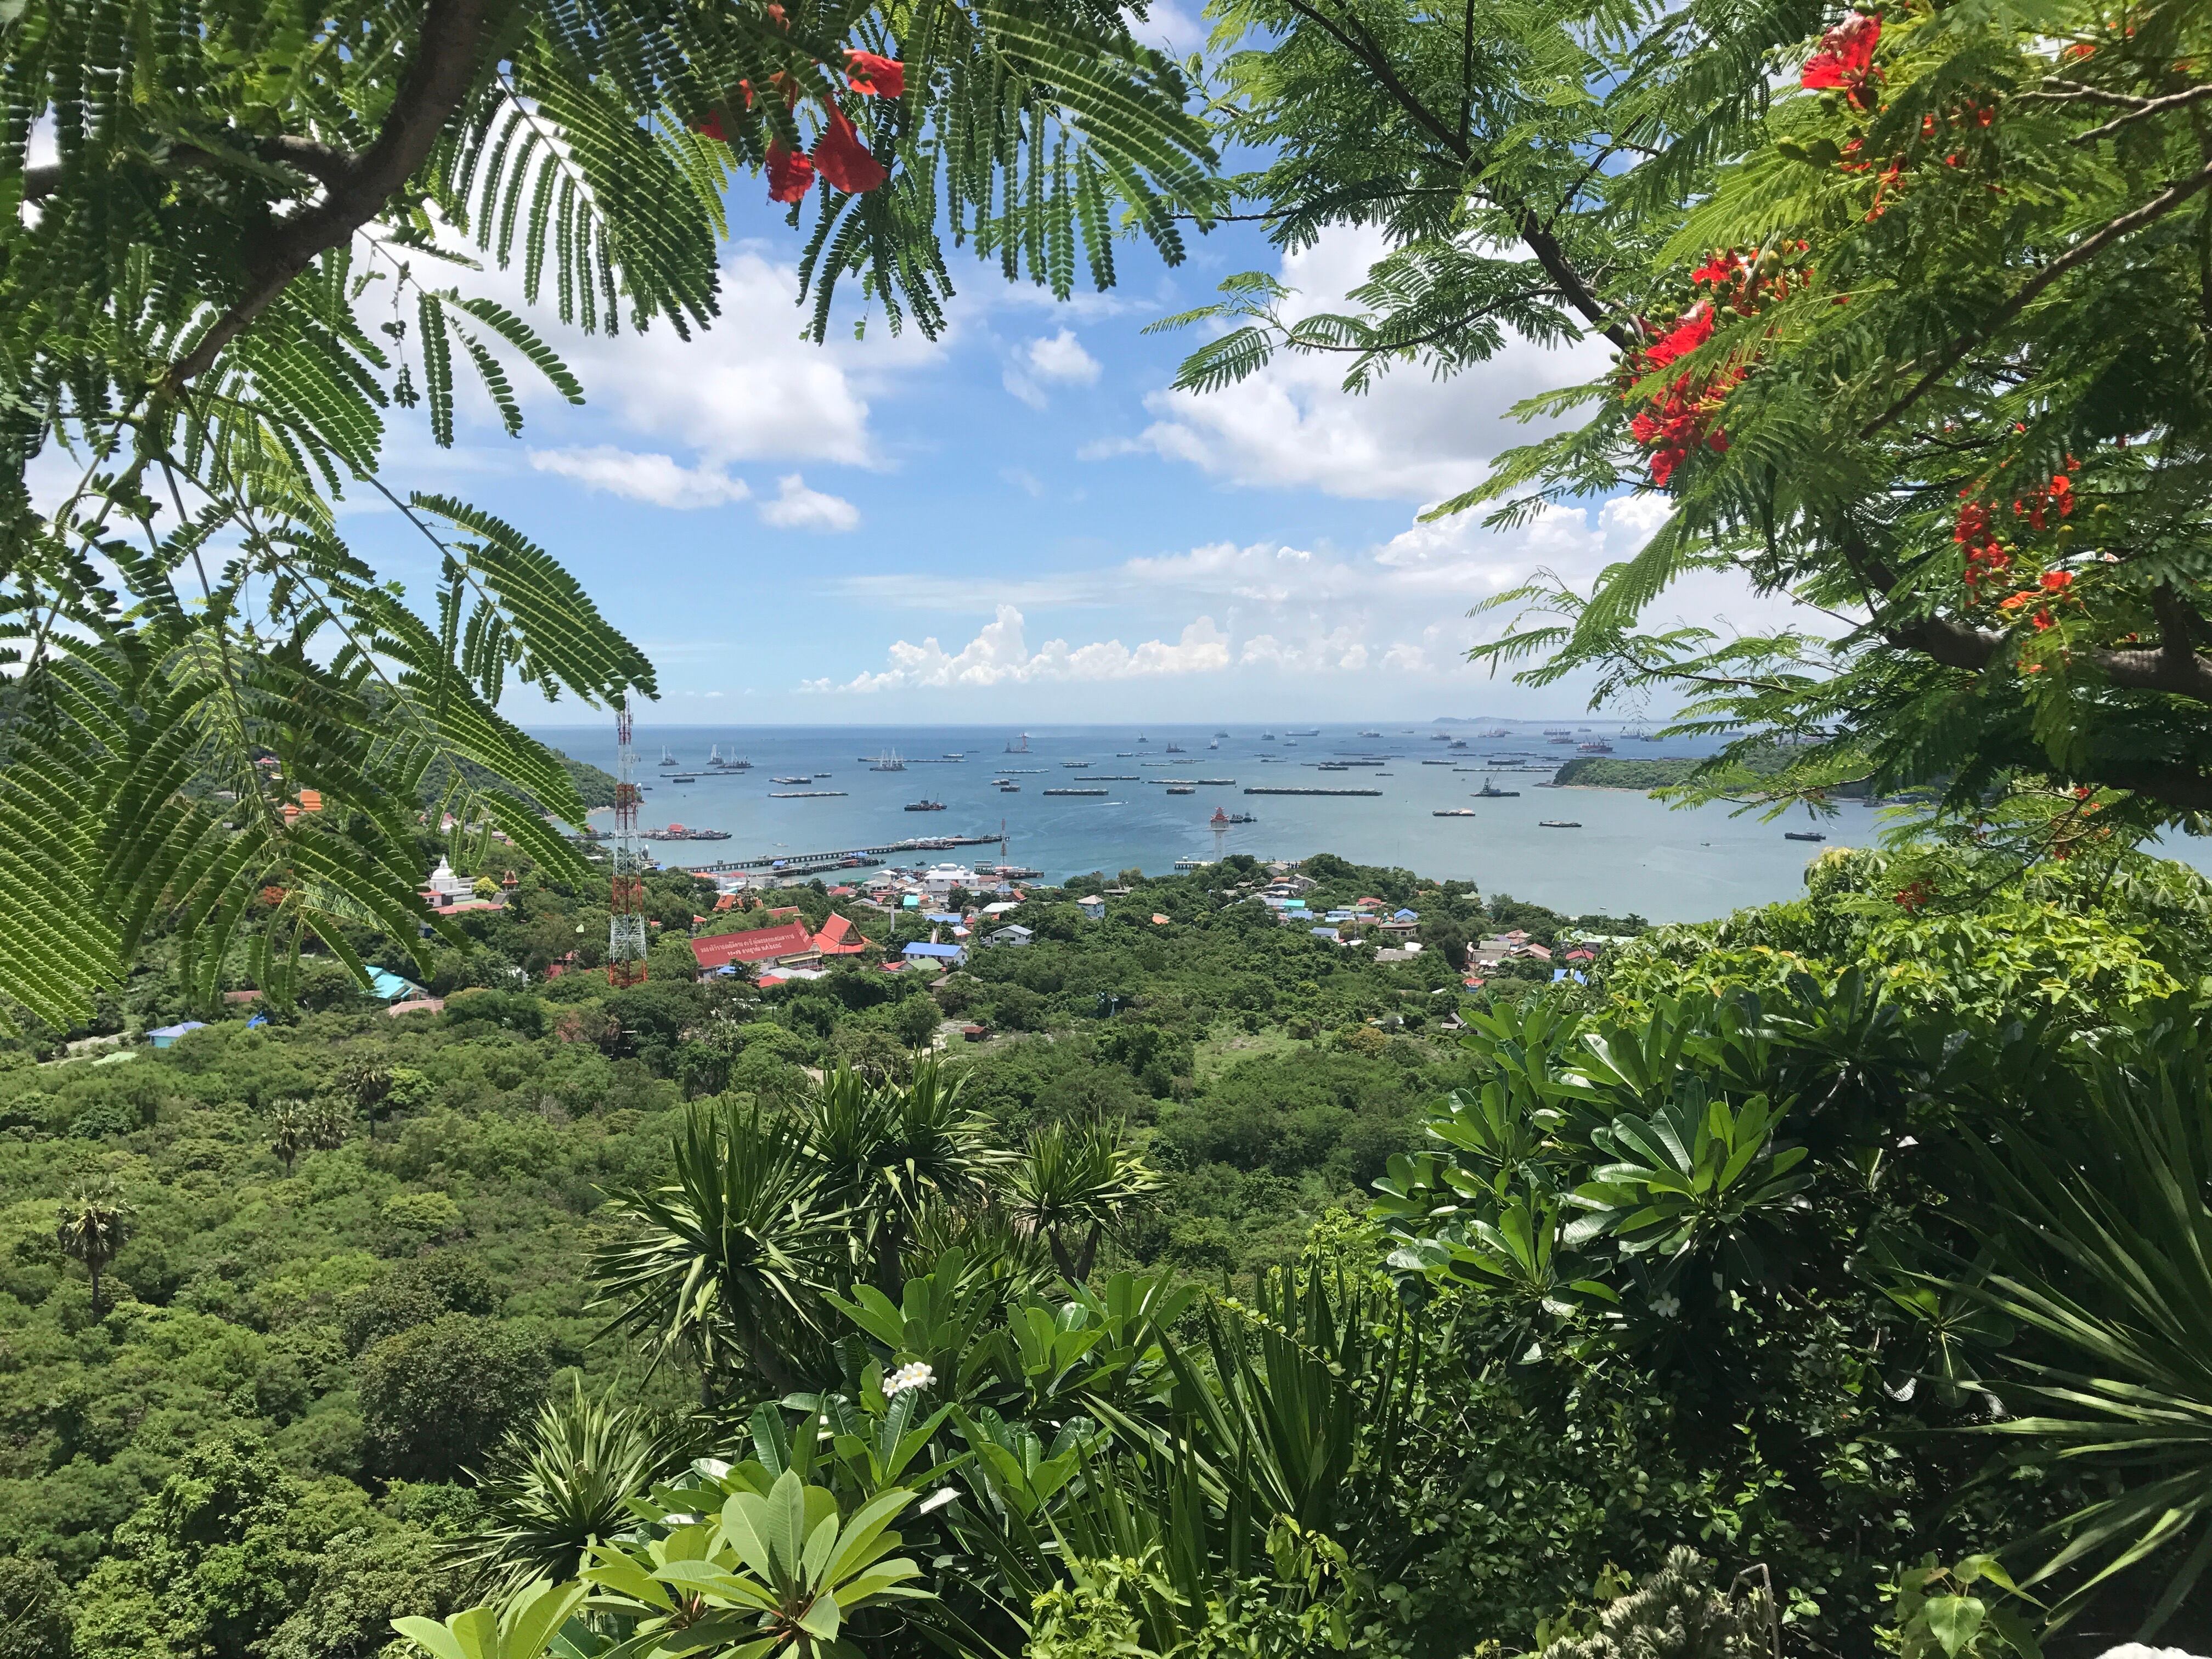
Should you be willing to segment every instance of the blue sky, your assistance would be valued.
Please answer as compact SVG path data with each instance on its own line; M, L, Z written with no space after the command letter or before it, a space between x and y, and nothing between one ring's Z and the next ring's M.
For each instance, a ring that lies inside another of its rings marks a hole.
M1600 345L1551 354L1516 345L1482 371L1444 385L1400 370L1364 398L1341 393L1334 363L1282 363L1234 390L1200 398L1169 391L1176 362L1202 336L1143 337L1146 322L1204 301L1229 272L1269 269L1317 307L1359 279L1377 246L1346 234L1286 262L1248 226L1194 240L1188 262L1170 271L1139 246L1123 248L1121 288L1064 304L958 253L951 331L937 343L881 329L816 348L801 341L792 266L799 244L750 179L734 190L721 321L688 345L665 329L607 340L548 331L586 384L586 408L531 388L522 437L506 438L483 404L465 409L458 447L441 453L402 416L386 472L394 488L450 490L516 521L565 562L659 667L658 723L1422 719L1444 714L1559 714L1583 706L1571 687L1528 693L1468 667L1465 647L1501 618L1468 619L1468 606L1543 565L1581 579L1633 550L1658 520L1656 502L1626 497L1502 534L1469 520L1421 526L1421 507L1477 480L1488 457L1527 434L1499 416L1522 397L1602 371ZM345 517L348 536L382 570L428 593L434 556L395 515L358 501ZM488 271L473 286L514 300L514 274Z

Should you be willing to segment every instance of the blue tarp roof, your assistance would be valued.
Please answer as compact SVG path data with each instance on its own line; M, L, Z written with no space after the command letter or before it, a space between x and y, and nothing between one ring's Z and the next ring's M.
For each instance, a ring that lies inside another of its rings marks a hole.
M1340 939L1338 930L1333 927L1315 927L1310 929L1310 933L1315 937L1334 941Z
M1418 921L1418 913L1413 909L1401 908L1394 913L1393 921Z
M420 994L422 988L382 967L373 967L368 969L371 994L387 1001L398 1000L410 994Z
M166 1037L173 1039L196 1030L204 1029L204 1022L189 1021L150 1030L147 1034L149 1037L157 1038Z
M928 943L917 941L905 945L903 952L905 956L948 959L957 958L963 954L963 948L957 945Z

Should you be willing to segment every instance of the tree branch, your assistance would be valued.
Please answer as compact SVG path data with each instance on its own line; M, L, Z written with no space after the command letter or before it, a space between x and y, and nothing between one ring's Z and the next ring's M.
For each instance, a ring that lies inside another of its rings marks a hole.
M1361 40L1355 40L1350 33L1304 0L1288 0L1291 9L1320 27L1376 76L1394 100L1463 165L1472 159L1472 149L1459 135L1426 108L1397 75L1386 57L1361 28Z
M1523 241L1571 304L1622 351L1632 351L1640 343L1633 331L1613 318L1583 279L1547 223L1532 209L1521 209L1516 228Z
M1905 395L1859 431L1860 439L1869 439L1901 416L1972 351L2011 321L2063 276L2084 264L2114 242L2181 206L2212 183L2212 164L2182 179L2079 243L2037 274L1984 325L1959 340Z
M378 214L428 156L447 120L465 96L477 70L490 0L428 0L415 52L376 139L365 151L340 163L328 157L288 154L283 158L319 177L326 186L324 200L286 220L274 222L246 256L246 289L165 376L165 387L173 392L210 367L222 352L321 254L343 244Z
M239 135L240 143L266 160L295 167L331 188L342 182L356 161L351 153L308 139L289 135L263 137ZM61 189L67 171L60 162L27 168L24 171L22 200L32 203L42 201ZM194 146L179 146L161 158L166 165L181 168L196 168L220 165L231 158Z

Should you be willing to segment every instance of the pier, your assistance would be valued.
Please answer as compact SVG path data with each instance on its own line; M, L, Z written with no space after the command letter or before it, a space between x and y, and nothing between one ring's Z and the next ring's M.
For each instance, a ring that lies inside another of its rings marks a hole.
M893 855L945 849L956 847L997 844L1002 837L996 834L941 836L917 838L867 847L810 853L770 854L697 865L668 866L702 874L729 873L775 870L783 873L803 874L857 865L882 863Z

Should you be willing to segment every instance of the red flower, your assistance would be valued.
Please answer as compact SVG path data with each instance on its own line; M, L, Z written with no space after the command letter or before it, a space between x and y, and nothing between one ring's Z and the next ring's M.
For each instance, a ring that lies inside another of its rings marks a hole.
M2047 630L2055 624L2048 610L2039 610L2031 620L2037 631Z
M1842 89L1856 97L1871 74L1874 57L1882 27L1880 17L1859 13L1823 34L1816 50L1805 66L1800 83L1809 89Z
M695 125L692 130L702 137L716 142L726 142L726 136L717 114L711 111L702 121Z
M796 203L805 197L813 181L815 167L806 155L790 149L777 140L770 140L767 151L767 170L770 185L770 199L780 202Z
M1717 250L1708 263L1694 270L1692 276L1692 283L1710 283L1718 285L1734 282L1738 273L1738 260L1726 251Z
M848 82L853 90L862 94L896 99L904 96L904 72L902 62L863 51L848 50Z
M860 139L849 120L834 106L828 112L829 123L812 151L813 166L836 188L854 194L872 191L884 183L889 174Z
M2041 587L2047 592L2062 592L2069 588L2074 580L2072 573L2063 570L2046 572L2041 579Z
M1702 301L1684 315L1673 329L1645 353L1647 368L1663 368L1711 340L1714 327L1711 307Z

